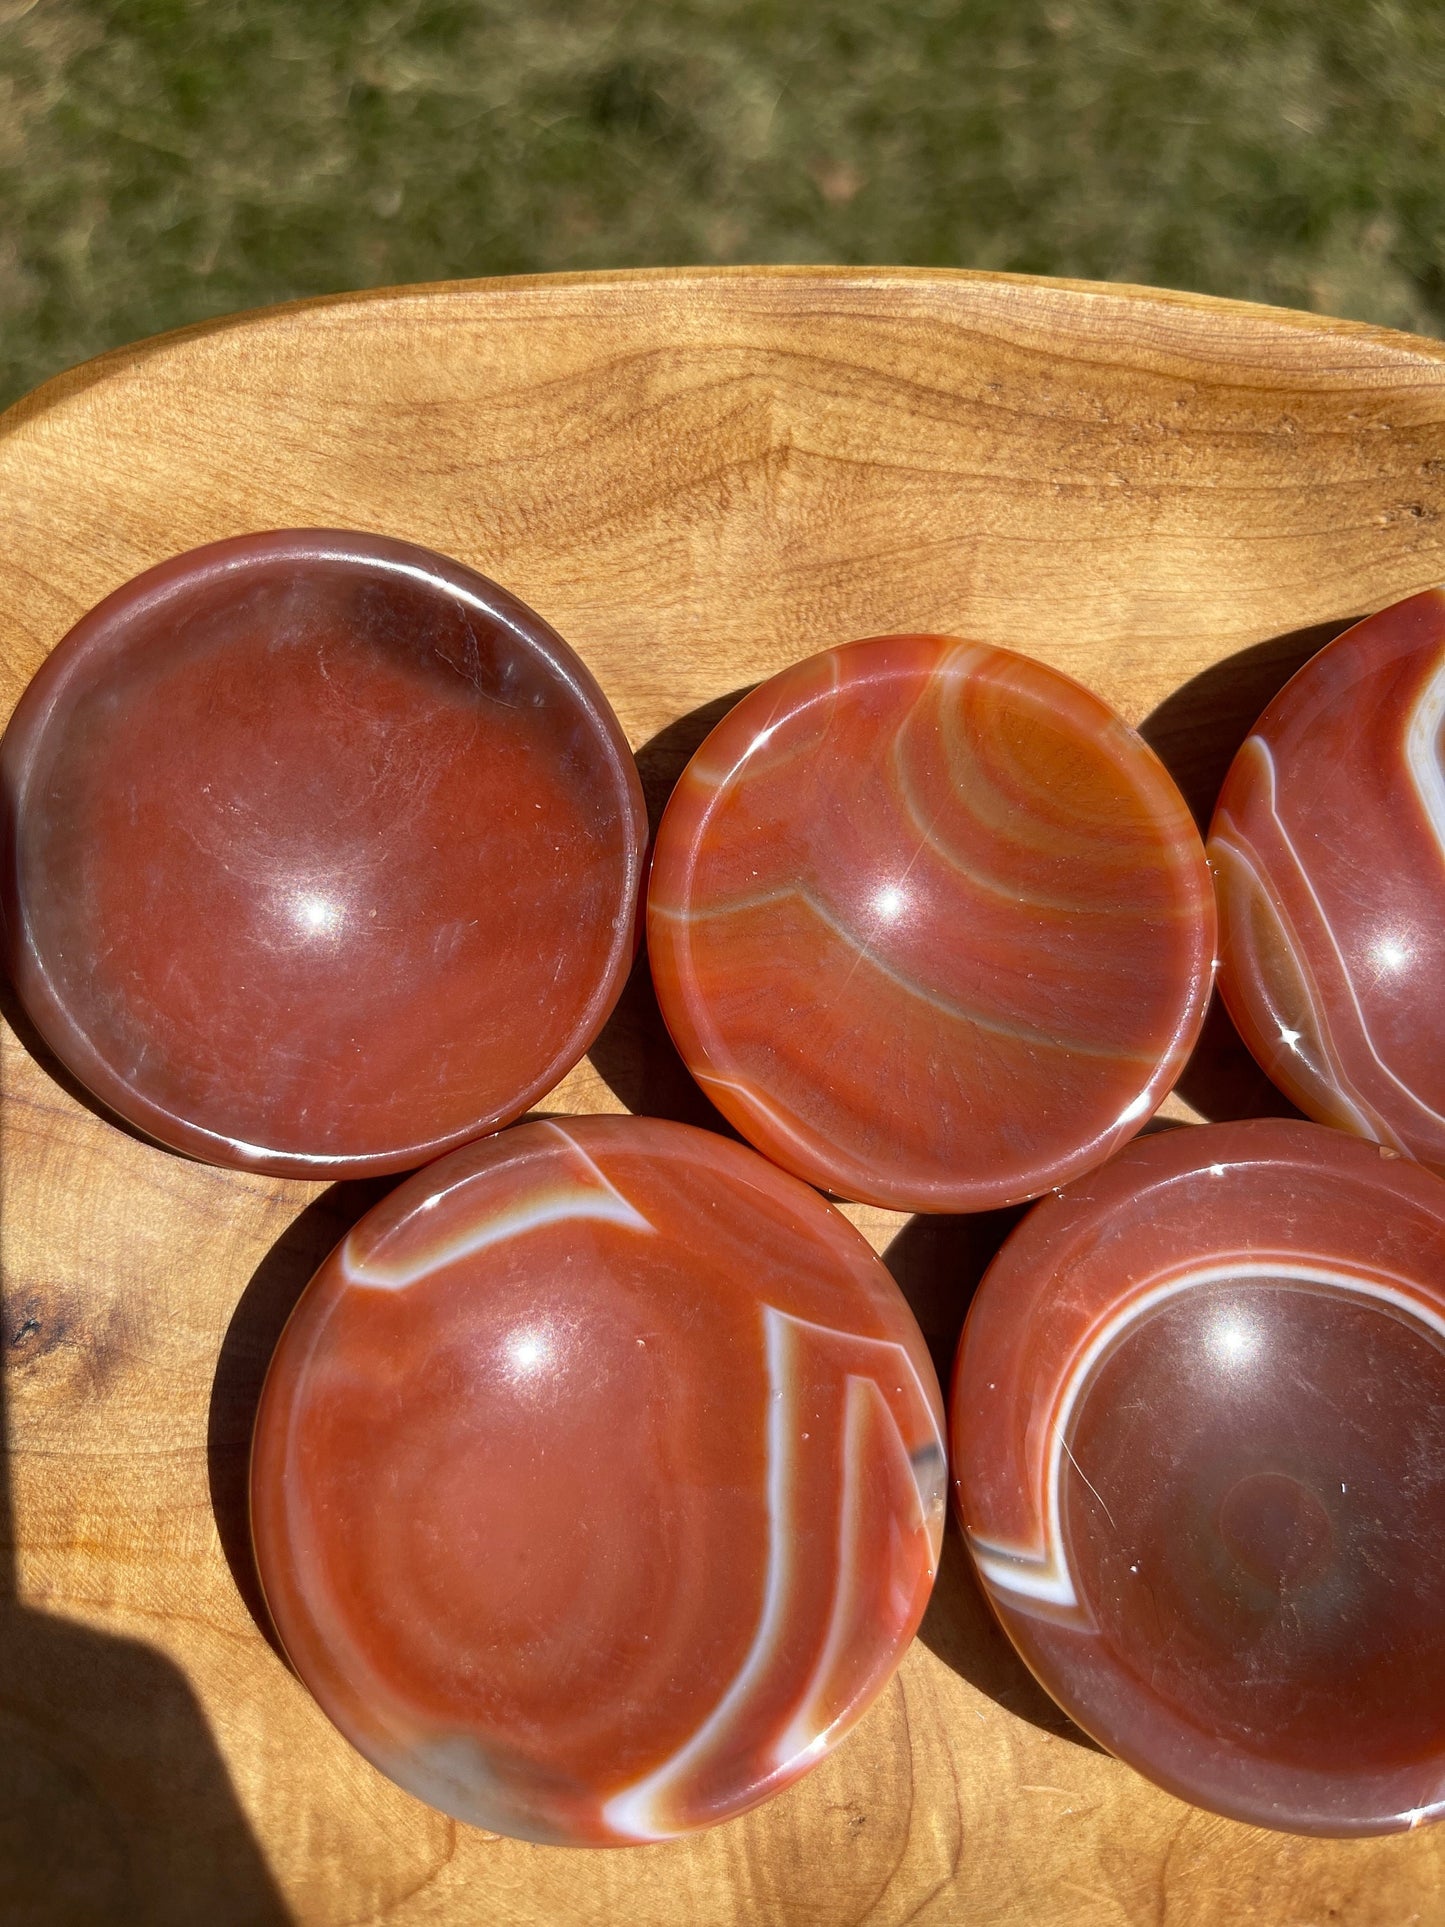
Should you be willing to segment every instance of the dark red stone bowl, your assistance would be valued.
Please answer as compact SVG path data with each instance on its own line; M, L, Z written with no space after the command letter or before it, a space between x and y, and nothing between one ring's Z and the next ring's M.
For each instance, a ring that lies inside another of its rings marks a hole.
M22 696L0 747L0 893L6 963L26 1012L58 1058L108 1108L154 1139L206 1161L302 1177L403 1170L519 1116L582 1056L610 1013L631 962L646 841L645 806L628 742L597 684L570 648L518 599L463 565L402 541L355 532L311 530L253 534L202 547L145 572L94 608L55 649Z
M997 1256L971 1305L955 1368L950 1412L955 1504L985 1590L1003 1626L1040 1682L1087 1732L1170 1792L1227 1816L1292 1832L1347 1835L1410 1829L1445 1813L1445 1181L1392 1151L1304 1121L1265 1118L1170 1131L1134 1142L1108 1164L1036 1205Z

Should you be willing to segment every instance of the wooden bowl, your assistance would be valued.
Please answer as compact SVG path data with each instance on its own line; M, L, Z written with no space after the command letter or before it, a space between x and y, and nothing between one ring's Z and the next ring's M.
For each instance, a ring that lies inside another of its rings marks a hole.
M652 809L731 694L830 642L890 630L957 633L1021 648L1080 677L1145 729L1202 815L1248 725L1289 672L1348 620L1445 577L1445 347L1359 325L1157 291L959 273L807 269L618 274L475 283L325 300L193 329L106 356L47 385L0 421L0 689L7 714L47 650L101 595L175 551L251 529L327 525L377 530L452 554L504 583L557 627L598 676L638 751ZM1083 1742L1041 1697L994 1631L952 1538L934 1604L898 1681L838 1754L787 1795L740 1822L678 1846L599 1856L531 1848L466 1829L411 1801L350 1752L257 1630L243 1507L249 1419L271 1344L309 1272L377 1190L219 1172L148 1146L99 1118L30 1037L5 1031L0 1125L5 1364L19 1599L0 1615L0 1894L41 1919L458 1922L1069 1921L1423 1919L1445 1879L1445 1830L1354 1844L1259 1834L1182 1806ZM666 1043L642 974L552 1108L709 1116ZM850 1213L893 1264L943 1362L1000 1220L912 1220L860 1208ZM1183 1117L1284 1109L1215 1023L1171 1107Z

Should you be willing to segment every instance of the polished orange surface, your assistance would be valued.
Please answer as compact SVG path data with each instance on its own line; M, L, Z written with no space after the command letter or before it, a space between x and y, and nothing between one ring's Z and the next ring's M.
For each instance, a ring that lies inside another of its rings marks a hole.
M629 1117L532 1122L455 1153L407 1181L354 1229L313 1280L280 1340L259 1411L251 1470L254 1543L266 1596L289 1658L328 1716L374 1764L419 1797L468 1822L538 1841L615 1845L672 1836L740 1813L803 1774L851 1727L890 1677L917 1626L934 1579L946 1492L941 1403L928 1352L899 1290L861 1236L816 1194L735 1142L681 1125Z
M897 636L852 643L799 663L747 695L714 730L685 770L659 830L648 902L648 944L660 1005L685 1061L718 1107L759 1149L812 1183L849 1198L901 1209L965 1212L1020 1201L1087 1169L1136 1132L1170 1090L1201 1025L1212 972L1215 910L1201 842L1185 803L1154 753L1099 699L1061 673L1007 650L937 637Z
M1246 1821L1303 1833L1348 1834L1410 1829L1445 1809L1445 1181L1391 1152L1301 1120L1261 1119L1162 1132L1132 1144L1106 1166L1036 1206L1001 1251L971 1306L957 1358L950 1413L955 1499L977 1568L999 1618L1038 1678L1082 1728L1182 1798Z
M640 783L622 730L585 666L539 616L469 568L408 543L347 531L285 531L218 542L151 569L102 602L55 648L21 699L0 749L5 829L0 884L7 963L30 1017L66 1066L111 1109L160 1141L212 1162L305 1176L401 1169L518 1115L582 1056L612 1008L631 961L646 830Z
M1269 1076L1311 1117L1382 1142L1445 1171L1445 590L1432 589L1387 608L1340 635L1301 669L1265 711L1234 762L1221 793L1209 842L1221 917L1220 991L1241 1034Z

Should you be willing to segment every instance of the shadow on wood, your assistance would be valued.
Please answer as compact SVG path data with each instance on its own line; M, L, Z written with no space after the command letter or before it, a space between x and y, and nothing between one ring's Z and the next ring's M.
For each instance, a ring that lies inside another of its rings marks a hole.
M633 1113L685 1123L735 1138L739 1136L691 1076L672 1041L658 1006L645 949L640 950L620 1000L588 1055L593 1066L617 1098Z
M966 1313L981 1279L1005 1239L1025 1214L1024 1206L966 1215L916 1215L903 1224L883 1253L883 1260L910 1306L927 1343L945 1393L949 1385L955 1352Z
M1350 616L1275 636L1215 663L1173 691L1139 726L1139 731L1173 775L1203 834L1207 833L1214 806L1228 769L1262 712L1296 672L1325 645L1362 618Z
M714 699L677 718L658 732L636 751L636 760L647 805L650 826L654 835L671 792L687 763L714 727L757 685L750 683Z
M151 1926L264 1927L292 1920L254 1842L196 1698L178 1667L152 1648L7 1604L0 1611L0 1919L52 1927L107 1922L144 1922Z
M950 1668L1006 1711L1048 1733L1097 1753L1104 1749L1077 1727L1034 1679L999 1626L983 1596L956 1523L949 1518L936 1586L917 1637Z
M999 1247L1025 1214L1026 1206L967 1216L914 1216L896 1235L882 1256L918 1320L947 1396L958 1339L972 1297ZM995 1620L980 1591L957 1526L950 1520L936 1587L918 1635L922 1642L954 1671L1001 1706L1038 1727L1090 1748L1095 1744L1076 1728L1035 1682Z
M634 1113L688 1123L733 1137L738 1135L694 1081L673 1044L657 1004L644 941L620 1000L588 1055L593 1066L617 1098ZM749 691L745 687L703 705L667 725L636 752L653 835L671 792L688 761L714 726Z
M243 1290L223 1339L212 1384L207 1433L208 1472L211 1501L221 1546L236 1585L260 1632L282 1658L256 1571L249 1526L248 1478L251 1435L264 1378L277 1341L295 1303L319 1265L351 1227L401 1179L389 1176L336 1183L304 1209L274 1244Z
M182 1671L168 1657L139 1641L97 1630L23 1606L17 1598L5 1426L5 1378L25 1371L40 1337L32 1311L6 1305L0 1321L0 1697L0 1920L46 1927L132 1921L154 1927L279 1927L292 1919L255 1843L199 1704Z

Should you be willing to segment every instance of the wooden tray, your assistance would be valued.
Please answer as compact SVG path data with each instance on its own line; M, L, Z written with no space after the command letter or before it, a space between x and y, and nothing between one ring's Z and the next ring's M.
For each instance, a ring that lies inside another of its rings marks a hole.
M1445 349L1363 326L1147 290L932 272L779 270L624 274L477 283L308 303L185 332L102 358L44 387L0 422L0 695L8 711L45 652L96 598L164 555L240 530L323 523L389 531L461 557L504 582L554 622L599 675L638 750L654 804L730 694L818 647L872 631L939 629L1019 646L1078 675L1144 727L1203 810L1247 724L1288 672L1344 621L1445 576ZM18 1583L0 1623L0 1919L158 1923L888 1923L908 1921L1309 1923L1440 1919L1445 1830L1365 1843L1311 1842L1255 1832L1181 1806L1081 1740L1049 1707L990 1627L952 1536L935 1604L899 1678L854 1737L810 1779L751 1817L685 1844L599 1854L532 1848L452 1824L391 1787L335 1734L256 1629L242 1506L251 1407L279 1323L316 1261L376 1191L228 1175L156 1150L97 1119L7 1008L1 1133L5 1361ZM664 1040L642 976L555 1106L707 1116ZM860 1210L944 1357L999 1220L904 1220ZM1214 1116L1277 1107L1217 1023L1172 1105Z

